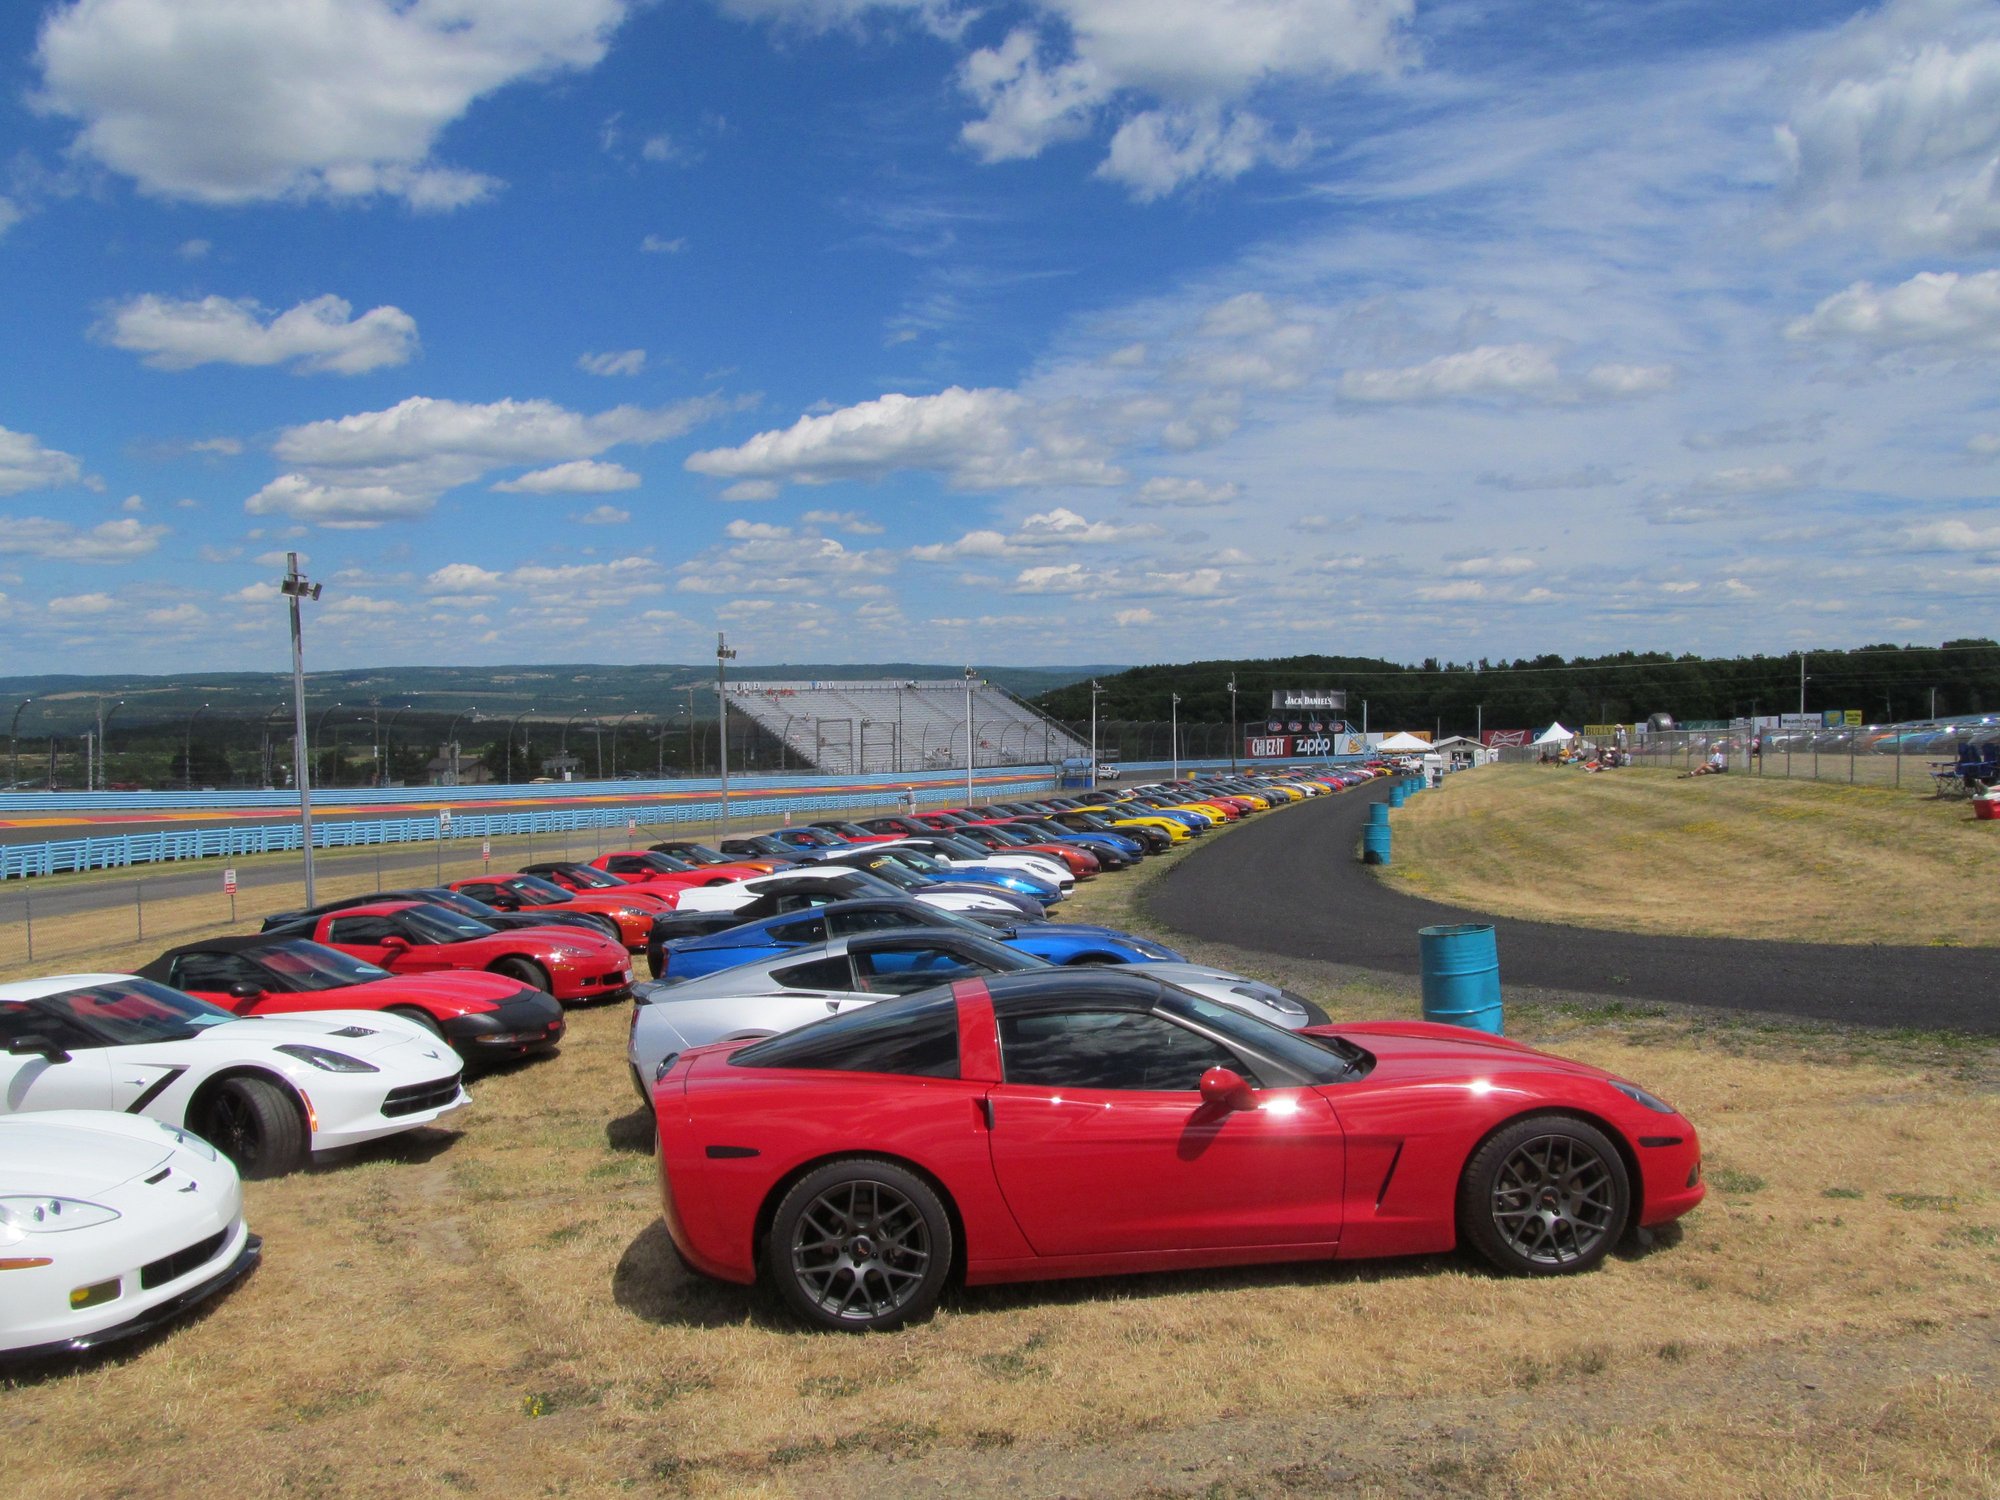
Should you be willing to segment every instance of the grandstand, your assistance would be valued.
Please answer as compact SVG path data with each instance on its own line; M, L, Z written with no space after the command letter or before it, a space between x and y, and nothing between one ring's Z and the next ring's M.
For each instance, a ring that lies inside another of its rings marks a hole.
M832 773L862 774L945 769L965 765L965 681L881 680L729 683L730 710L747 714L796 761ZM1067 757L1088 755L1088 747L1065 728L989 683L975 681L971 690L976 767L1054 764Z

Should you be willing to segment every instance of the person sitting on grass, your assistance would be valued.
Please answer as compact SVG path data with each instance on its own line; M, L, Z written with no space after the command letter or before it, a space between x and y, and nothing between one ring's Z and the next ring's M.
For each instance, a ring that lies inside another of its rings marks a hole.
M1714 774L1722 774L1728 772L1728 759L1726 750L1719 742L1714 748L1706 763L1690 771L1682 773L1682 779L1692 776L1700 776Z

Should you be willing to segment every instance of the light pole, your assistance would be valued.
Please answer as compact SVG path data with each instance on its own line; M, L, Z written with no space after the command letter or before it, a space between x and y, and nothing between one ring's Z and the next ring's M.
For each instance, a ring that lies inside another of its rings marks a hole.
M504 764L503 773L509 785L513 784L511 765L512 737L524 720L532 710L526 710L514 717L508 727L504 753ZM524 742L524 758L527 752Z
M336 700L326 706L319 717L308 745L317 744L323 740L325 732L326 721L332 712L343 706L341 700Z
M1098 698L1104 692L1097 680L1093 679L1090 685L1090 752L1089 785L1092 790L1096 789L1098 782Z
M561 773L567 780L571 774L568 766L567 745L567 729L579 719L590 716L586 713L573 714L565 721L560 735L558 760Z
M1179 694L1170 694L1170 737L1172 753L1172 779L1178 781L1180 777L1178 730L1177 725L1177 715L1178 705L1181 699Z
M1231 763L1232 775L1237 771L1240 736L1238 725L1238 689L1236 676L1233 672L1227 686L1231 700Z
M727 647L725 633L718 629L717 638L716 661L718 705L720 788L720 818L721 836L726 837L729 829L729 780L727 748L727 714L725 688L725 673L727 661L734 659L738 653Z
M107 713L104 698L98 697L96 709L96 734L94 742L95 787L87 776L87 790L102 789L108 784L108 764L105 754L105 727L107 719L123 706L124 700L117 700Z
M191 737L194 724L201 713L208 710L211 705L204 702L192 712L189 718L184 739L184 789L192 790Z
M613 729L611 766L612 778L616 780L619 731L626 720L637 715L641 711L633 710L621 715L614 723Z
M378 787L386 787L390 782L393 753L393 725L402 714L413 710L414 705L407 704L394 709L386 726L379 724L379 708L377 712L377 729L375 750L376 760L376 783Z
M287 556L287 573L281 584L281 591L289 600L290 629L293 652L295 751L295 779L299 795L305 905L311 907L316 905L306 732L301 617L301 600L307 598L318 601L323 585L309 582L299 571L297 552L289 552Z
M964 702L966 737L966 766L965 789L967 806L971 805L973 798L974 730L972 689L975 678L974 670L969 664L964 671Z
M450 721L441 751L449 756L450 785L459 785L459 758L458 747L455 735L458 723L469 716L474 723L479 722L480 714L477 708L460 712Z
M21 712L35 700L30 697L23 699L14 711L10 727L10 787L18 783L18 758L16 736ZM1935 702L1935 689L1933 689L1933 711Z

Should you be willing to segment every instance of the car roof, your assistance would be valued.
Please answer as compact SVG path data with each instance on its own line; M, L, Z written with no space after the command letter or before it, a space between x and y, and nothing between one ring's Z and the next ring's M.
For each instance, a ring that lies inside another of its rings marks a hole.
M0 984L0 1001L24 1001L103 984L123 982L136 976L128 973L78 973L48 976Z

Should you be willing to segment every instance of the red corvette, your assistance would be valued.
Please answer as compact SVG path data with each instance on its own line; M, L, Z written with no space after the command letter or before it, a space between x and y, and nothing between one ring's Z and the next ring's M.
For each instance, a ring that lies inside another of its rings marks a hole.
M620 937L629 952L644 952L655 919L672 908L672 903L655 894L623 885L616 891L570 891L536 875L518 873L467 878L451 882L450 887L501 911L571 912L601 914L616 923Z
M649 849L611 852L597 856L588 866L631 884L676 890L689 887L722 885L768 872L763 866L744 863L699 866Z
M1368 1023L1286 1032L1132 970L1057 969L968 981L870 1005L776 1037L691 1049L661 1062L655 1090L666 1228L697 1270L739 1284L766 1277L803 1319L836 1330L888 1329L933 1309L955 1264L970 1284L1222 1265L1445 1252L1463 1241L1506 1272L1552 1274L1593 1268L1629 1228L1668 1223L1704 1196L1697 1134L1671 1107L1626 1080L1495 1036L1427 1023Z
M566 1025L560 1004L542 990L496 974L458 971L399 977L346 953L298 938L260 933L254 936L208 938L170 949L137 973L244 1016L320 1010L379 1010L411 1020L444 1037L467 1061L504 1059L555 1049Z
M348 908L322 916L304 936L400 975L444 970L488 970L544 991L563 1001L624 996L631 984L630 956L615 938L577 928L495 930L478 921L434 905L409 902L388 902Z

